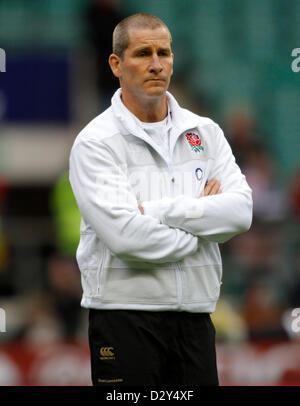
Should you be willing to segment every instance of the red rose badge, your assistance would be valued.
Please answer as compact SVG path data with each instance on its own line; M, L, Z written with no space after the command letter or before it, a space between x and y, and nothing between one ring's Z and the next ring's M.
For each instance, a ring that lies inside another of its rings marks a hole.
M185 136L187 139L190 146L194 152L199 152L204 149L201 145L202 143L200 138L198 134L190 132L186 134L185 135Z

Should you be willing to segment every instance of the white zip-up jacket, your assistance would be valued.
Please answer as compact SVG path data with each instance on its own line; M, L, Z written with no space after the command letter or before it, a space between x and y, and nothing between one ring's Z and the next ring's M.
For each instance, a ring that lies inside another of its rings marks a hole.
M170 160L163 156L159 148L124 107L120 97L121 88L113 95L111 107L91 121L77 136L70 154L70 182L82 216L80 231L80 241L77 251L77 259L81 274L83 293L81 304L85 308L108 309L134 309L154 311L169 310L213 313L219 295L222 275L222 265L218 244L227 241L235 235L248 230L252 220L252 192L238 166L220 127L210 119L202 117L180 107L172 95L167 92L168 104L171 118L170 141ZM221 182L222 194L200 197L206 182L214 177ZM137 207L140 201L143 205L144 216Z

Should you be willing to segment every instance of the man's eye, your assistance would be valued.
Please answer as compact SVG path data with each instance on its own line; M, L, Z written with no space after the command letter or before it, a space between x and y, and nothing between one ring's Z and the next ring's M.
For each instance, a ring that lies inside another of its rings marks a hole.
M159 54L161 56L170 56L170 52L166 51L160 51Z

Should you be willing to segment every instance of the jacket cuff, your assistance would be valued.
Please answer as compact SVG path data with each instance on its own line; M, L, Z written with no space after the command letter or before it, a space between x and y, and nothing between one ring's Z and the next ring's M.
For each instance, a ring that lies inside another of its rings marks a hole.
M168 225L172 227L184 227L191 224L196 219L198 220L203 217L204 211L204 199L196 199L191 197L183 196L179 196L175 198L170 198L166 197L160 200L146 201L141 203L144 210L144 215L149 215L159 220L160 223Z
M141 202L144 212L144 215L148 215L152 217L157 218L161 223L159 201L154 201L154 200L152 201L145 201Z

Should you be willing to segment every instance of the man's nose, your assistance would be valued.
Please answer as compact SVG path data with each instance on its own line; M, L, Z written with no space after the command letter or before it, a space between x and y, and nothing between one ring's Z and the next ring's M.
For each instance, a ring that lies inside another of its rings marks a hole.
M160 60L160 59L157 54L154 54L152 57L151 62L149 68L150 68L150 72L155 72L155 73L163 71L162 70L162 66Z

